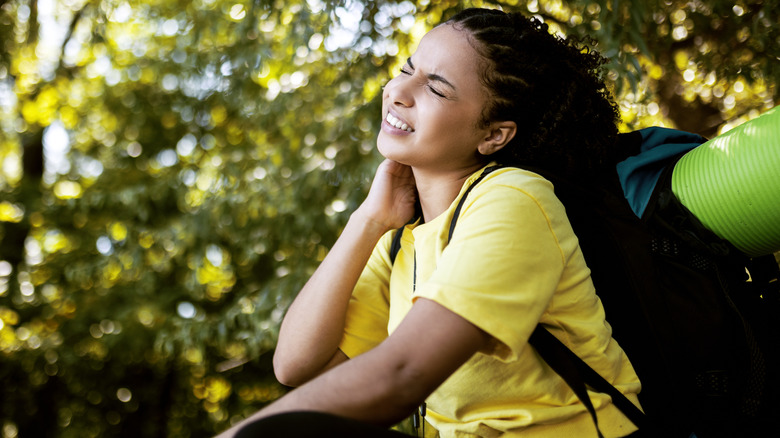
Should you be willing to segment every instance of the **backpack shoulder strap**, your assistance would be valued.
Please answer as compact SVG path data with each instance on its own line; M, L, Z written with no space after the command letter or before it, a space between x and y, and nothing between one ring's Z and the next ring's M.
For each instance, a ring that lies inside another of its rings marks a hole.
M456 208L450 225L448 237L448 243L452 236L456 222L467 196L470 192L485 176L501 167L500 165L494 165L483 170L482 174L469 186L464 194L461 198ZM405 225L396 230L391 245L389 254L391 263L393 265L401 246L401 242ZM416 217L409 222L411 223L415 221Z
M390 253L389 253L391 265L393 264L401 247L401 242L403 233L405 226L402 226L396 230L395 234L394 234L390 249Z
M504 167L500 165L496 165L485 168L478 178L472 182L472 183L467 189L461 198L453 214L451 221L449 230L447 244L451 240L454 230L456 224L462 208L468 195L472 189L478 185L485 177L494 171L502 167Z
M586 384L595 391L609 395L617 408L636 426L641 430L647 431L648 422L644 413L638 408L624 395L581 359L564 344L541 325L537 325L528 342L549 366L563 379L587 408L598 431L598 422L594 407L587 393Z

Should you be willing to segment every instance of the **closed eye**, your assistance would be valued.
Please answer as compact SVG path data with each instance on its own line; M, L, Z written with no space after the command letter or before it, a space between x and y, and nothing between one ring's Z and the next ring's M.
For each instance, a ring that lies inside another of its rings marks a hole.
M428 87L430 91L434 94L439 97L446 98L446 96L440 92L436 90L436 89L429 85Z
M448 81L439 75L433 74L429 74L426 78L430 81L441 83L454 89L455 87ZM414 66L412 63L411 58L408 58L406 64L400 70L401 74L409 75L409 76L413 75L414 71ZM438 97L447 99L447 96L432 86L427 84L429 91Z

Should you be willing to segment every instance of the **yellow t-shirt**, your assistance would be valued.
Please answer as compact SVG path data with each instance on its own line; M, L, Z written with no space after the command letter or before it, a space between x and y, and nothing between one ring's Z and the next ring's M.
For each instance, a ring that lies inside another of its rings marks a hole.
M450 222L459 199L481 171L471 176L449 209L429 223L407 226L393 267L388 254L393 233L386 234L376 247L354 291L347 316L345 332L340 349L352 358L380 344L401 322L417 297L428 298L456 313L492 336L493 342L483 351L478 352L427 398L427 419L443 437L493 436L551 437L596 436L591 416L562 379L546 365L526 342L539 321L582 359L638 406L639 380L624 352L613 338L578 243L559 200L555 196L550 182L536 174L515 168L496 169L470 192L462 209L451 242L447 242ZM623 437L637 429L611 402L607 395L589 392L605 437ZM414 286L416 252L416 291Z

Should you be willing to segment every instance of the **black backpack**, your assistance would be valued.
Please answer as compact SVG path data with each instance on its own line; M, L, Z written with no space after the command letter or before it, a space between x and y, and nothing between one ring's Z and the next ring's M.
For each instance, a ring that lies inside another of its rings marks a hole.
M772 319L780 316L780 268L772 255L750 258L708 230L676 199L671 189L671 173L678 156L667 160L641 219L634 213L626 200L616 172L609 172L597 181L585 182L542 169L528 168L552 181L577 236L615 338L629 357L642 383L640 398L644 414L544 328L538 325L529 342L545 361L567 382L589 410L598 429L597 418L585 388L609 394L618 408L648 436L690 438L766 436L766 432L780 429L769 425L780 413L778 367L780 363L780 330ZM639 153L642 137L635 132L618 136L625 157ZM448 234L451 239L462 206L469 192L485 176L500 166L489 167L466 191L455 211ZM395 236L391 248L392 261L400 248L401 227Z

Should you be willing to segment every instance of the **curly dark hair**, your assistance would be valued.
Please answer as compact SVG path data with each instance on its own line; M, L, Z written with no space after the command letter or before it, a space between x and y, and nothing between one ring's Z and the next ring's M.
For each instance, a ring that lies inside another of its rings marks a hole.
M547 25L534 18L528 18L518 13L507 13L497 10L472 8L458 13L445 23L468 32L470 42L487 64L481 80L490 94L489 103L483 113L483 122L512 120L517 124L518 131L514 139L501 150L488 158L505 165L532 167L571 174L586 175L601 171L609 161L617 134L618 112L603 79L603 65L605 60L598 52L591 50L582 42L572 38L564 39L551 34Z

